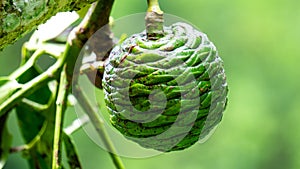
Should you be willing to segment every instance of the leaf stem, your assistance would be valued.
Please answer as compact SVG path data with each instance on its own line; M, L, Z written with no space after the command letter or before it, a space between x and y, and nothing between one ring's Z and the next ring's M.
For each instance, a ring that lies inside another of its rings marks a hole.
M98 134L109 152L110 156L112 159L117 169L125 169L123 162L122 162L120 157L116 154L116 151L111 140L110 139L106 130L105 129L104 123L100 116L97 113L97 112L92 106L89 102L84 92L77 86L75 90L75 94L77 99L78 99L78 103L80 103L81 107L82 107L89 117Z

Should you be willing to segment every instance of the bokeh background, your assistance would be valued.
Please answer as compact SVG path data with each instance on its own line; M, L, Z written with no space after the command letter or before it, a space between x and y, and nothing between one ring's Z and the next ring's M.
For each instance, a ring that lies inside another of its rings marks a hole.
M229 102L222 121L213 136L205 144L198 144L184 151L169 153L145 159L137 159L123 158L126 167L132 169L151 169L156 168L173 169L300 169L300 44L300 0L254 0L250 1L242 0L227 1L223 0L179 0L175 1L167 0L160 0L162 9L167 13L182 17L195 25L208 35L217 47L224 61L229 87ZM83 167L87 169L106 168L114 168L108 154L87 137L82 129L73 135L77 145ZM0 75L7 75L17 68L20 61L20 51L22 43L30 36L26 36L0 53ZM115 0L112 16L116 19L133 13L146 12L146 0ZM28 169L26 162L21 158L21 154L13 154L9 158L6 169ZM9 123L10 129L14 136L14 145L21 145L22 141L17 126L14 113L11 113ZM73 110L68 110L66 124L70 123L76 116Z

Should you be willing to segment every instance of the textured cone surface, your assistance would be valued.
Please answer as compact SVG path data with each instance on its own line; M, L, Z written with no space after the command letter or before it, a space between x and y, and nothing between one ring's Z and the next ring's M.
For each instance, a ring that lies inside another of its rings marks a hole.
M146 148L150 148L165 152L184 149L189 147L199 140L204 139L221 120L223 112L226 106L227 98L227 85L223 67L223 63L219 56L213 43L209 41L205 34L184 23L177 23L165 28L164 26L165 36L155 41L147 40L145 31L139 34L132 35L121 44L115 47L112 51L107 62L103 80L106 104L111 117L110 121L114 127L122 133L127 138L136 142Z

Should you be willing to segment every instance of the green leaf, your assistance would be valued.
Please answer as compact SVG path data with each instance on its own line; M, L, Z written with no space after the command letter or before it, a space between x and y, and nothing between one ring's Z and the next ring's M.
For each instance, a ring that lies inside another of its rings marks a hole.
M7 117L9 116L5 115L0 118L0 169L2 169L4 166L6 162L9 155L12 142L12 136L9 132L7 128L7 123L6 125Z
M70 136L65 133L63 133L63 139L68 160L68 161L70 168L75 169L80 169L82 168L80 163L77 151L75 147L75 143L74 145L73 141Z
M1 104L8 98L16 91L20 88L21 88L22 85L20 84L15 80L11 80L5 77L0 77L0 104Z

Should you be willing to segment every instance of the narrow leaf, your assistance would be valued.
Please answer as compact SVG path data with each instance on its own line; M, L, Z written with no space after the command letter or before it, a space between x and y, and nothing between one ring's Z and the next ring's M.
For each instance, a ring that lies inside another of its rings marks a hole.
M6 125L7 118L8 116L6 115L0 118L0 169L2 169L4 166L6 162L9 155L10 149L12 142L12 136L9 132L7 128L7 123Z
M65 133L63 133L63 139L68 160L68 165L69 163L70 168L75 169L82 169L81 164L79 160L78 154L74 143L70 136Z

